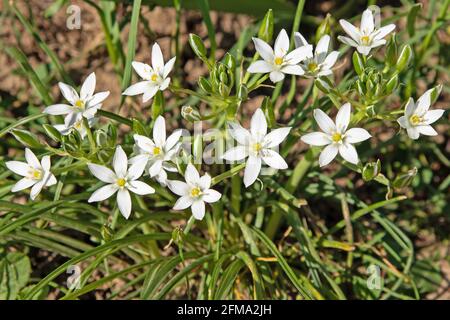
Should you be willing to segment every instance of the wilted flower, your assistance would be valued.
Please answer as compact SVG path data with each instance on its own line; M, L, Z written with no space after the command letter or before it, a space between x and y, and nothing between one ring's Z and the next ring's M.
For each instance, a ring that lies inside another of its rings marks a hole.
M50 171L51 164L50 160L50 156L47 155L42 157L41 162L38 159L30 149L26 148L25 151L25 157L27 162L11 161L6 162L7 168L17 174L24 177L15 184L11 190L13 193L31 187L30 197L33 201L41 191L43 187L51 186L57 183L55 176Z
M359 128L352 128L347 130L350 121L351 113L351 105L346 102L339 110L336 117L336 123L321 110L316 108L314 111L314 117L318 125L323 132L315 132L307 134L301 137L301 140L306 143L315 146L326 146L322 151L319 158L319 164L321 167L327 165L335 158L338 153L347 161L354 164L357 164L359 160L357 152L355 148L352 144L364 141L370 138L371 136L365 129Z
M156 177L157 181L164 185L166 184L167 176L166 171L173 172L177 172L176 167L171 163L179 150L181 144L179 141L182 133L181 129L174 132L166 139L166 131L165 120L162 116L158 116L153 127L153 140L147 137L141 135L135 134L134 139L139 153L140 154L130 159L130 163L143 162L145 163L149 174L152 178Z
M314 54L309 56L302 62L300 64L304 71L306 76L316 77L325 76L332 74L332 68L336 62L338 57L339 53L338 51L332 51L329 55L328 53L330 41L330 37L331 36L327 35L322 36L317 44ZM297 48L309 45L305 38L298 32L295 32L294 36L295 44Z
M429 89L414 103L413 98L410 98L407 103L405 109L405 114L397 120L401 127L407 130L408 136L412 139L418 139L421 134L429 136L434 136L438 134L430 124L431 124L438 120L443 114L445 110L439 109L429 111L431 104L431 94L434 89Z
M289 53L289 38L285 30L283 28L275 41L274 50L264 41L258 38L252 38L256 49L263 59L252 63L247 71L250 73L270 73L270 80L275 83L284 79L284 74L303 75L304 71L298 64L312 54L312 46L310 45L303 46L295 49Z
M162 52L159 45L155 43L152 49L152 68L150 65L135 61L132 62L132 66L136 72L143 80L127 88L123 93L123 95L133 96L136 95L143 94L143 102L150 100L157 92L158 90L163 91L170 85L170 78L168 76L174 65L176 57L172 57L165 65Z
M262 160L267 165L275 169L286 169L288 165L278 152L274 151L273 148L278 146L287 136L292 128L288 127L276 129L267 134L267 123L262 109L257 109L252 117L250 132L236 123L229 123L229 131L232 137L238 142L238 146L230 149L223 155L223 159L231 161L237 161L242 160L248 157L246 164L244 175L244 183L246 188L255 182L261 170Z
M213 203L217 201L221 198L221 194L217 190L210 189L211 183L211 176L207 173L201 177L195 166L189 163L187 166L185 173L185 180L186 182L174 180L168 180L168 186L171 191L180 196L180 197L176 202L173 208L175 210L182 210L191 207L192 215L198 220L202 220L205 214L205 202L209 203Z
M117 146L113 160L113 164L114 172L107 167L91 163L87 165L92 174L99 180L108 184L96 190L88 200L89 203L93 202L102 201L112 196L117 192L117 201L118 207L121 213L127 220L130 215L132 206L131 198L129 191L139 195L146 195L156 192L153 188L147 184L138 180L141 176L145 168L145 162L137 162L133 164L128 168L128 160L126 155L121 146Z
M338 39L344 43L357 48L358 52L364 55L368 55L371 49L385 44L386 40L383 38L395 29L395 24L390 24L386 26L376 29L373 13L370 9L367 9L363 12L359 29L347 21L343 19L339 21L343 29L351 37L342 36L338 36Z

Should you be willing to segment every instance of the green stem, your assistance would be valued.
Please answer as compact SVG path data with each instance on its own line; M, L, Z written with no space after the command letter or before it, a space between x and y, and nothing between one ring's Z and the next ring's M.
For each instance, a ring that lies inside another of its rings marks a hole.
M92 132L89 126L88 120L87 119L83 117L83 124L86 130L86 131L91 149L91 153L94 154L97 152L97 148L95 140L92 134Z

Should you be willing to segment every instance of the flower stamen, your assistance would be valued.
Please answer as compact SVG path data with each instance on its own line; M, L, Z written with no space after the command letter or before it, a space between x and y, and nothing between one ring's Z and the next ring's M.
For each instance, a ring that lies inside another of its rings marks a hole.
M423 118L415 114L410 117L410 123L415 126L418 125L423 122Z
M151 77L151 80L154 82L156 82L158 78L157 74L155 73L153 73Z
M365 35L366 36L361 36L361 40L362 44L367 45L369 44L369 40L370 40L369 36Z
M262 150L262 145L259 143L257 143L253 145L253 150L256 152L258 152Z
M157 155L161 154L161 148L159 147L154 147L153 150L153 155Z
M280 66L283 62L283 58L279 57L275 58L274 61L275 65Z
M84 101L80 100L78 100L75 102L75 106L78 108L82 109L86 106L85 105Z
M337 143L341 141L342 139L342 135L339 133L337 132L333 134L332 137L333 142Z
M201 191L200 188L196 187L195 187L191 189L190 193L192 197L199 197L197 196L201 195Z
M124 187L126 183L126 180L122 178L118 178L116 182L119 187Z

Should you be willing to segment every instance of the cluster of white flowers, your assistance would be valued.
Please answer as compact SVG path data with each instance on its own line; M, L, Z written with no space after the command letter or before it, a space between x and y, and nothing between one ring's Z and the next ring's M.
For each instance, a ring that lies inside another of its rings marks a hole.
M88 168L95 177L106 184L92 194L88 202L104 201L117 193L117 207L126 219L130 216L132 208L131 192L137 195L147 195L155 193L155 189L139 179L146 173L180 197L174 205L173 210L183 210L190 207L195 218L202 219L205 214L205 203L213 203L221 199L221 194L211 188L212 180L208 172L201 176L195 166L189 163L184 171L184 181L169 180L167 172L179 172L179 165L175 162L181 148L181 129L177 130L167 137L165 119L160 115L154 122L152 138L135 134L134 156L129 159L120 145L116 147L112 163L113 170L103 165L89 163ZM274 50L262 39L252 38L256 49L263 60L254 61L248 68L248 73L269 73L270 80L275 83L283 80L286 74L310 77L330 76L339 54L337 50L329 53L330 36L325 35L320 38L313 54L313 48L299 32L293 34L296 48L290 52L289 38L284 28L275 39ZM286 139L292 127L277 128L268 133L268 126L263 110L257 109L251 119L250 130L245 129L237 122L228 122L228 131L233 139L237 141L237 146L226 151L222 158L229 161L245 161L244 183L247 188L256 181L264 164L273 169L288 169L288 164L275 149ZM359 160L358 154L353 144L367 140L372 136L364 128L348 128L351 121L351 103L346 103L339 108L335 122L320 109L315 109L313 115L322 132L313 132L302 136L301 141L314 146L325 146L318 159L321 167L330 163L338 154L349 163L358 164ZM59 86L63 96L71 104L56 104L46 107L44 112L51 115L66 115L63 123L54 126L64 136L76 129L83 138L96 121L95 114L109 94L108 91L95 93L96 81L95 73L91 73L81 86L80 95L73 87L60 82ZM175 56L165 64L159 44L155 43L152 49L152 66L134 60L132 65L136 72L143 80L127 88L122 94L130 96L142 94L144 103L153 97L157 92L165 90L171 84L169 75L175 63ZM30 197L33 201L43 188L58 183L50 170L50 157L46 155L40 161L28 147L25 151L26 162L10 161L5 164L9 170L24 177L14 185L11 191L15 192L32 187ZM397 121L412 139L416 139L421 135L437 135L436 131L430 126L443 115L444 110L430 110L432 90L428 90L415 103L411 97L406 105L405 114ZM396 28L393 24L376 29L372 12L368 9L363 12L360 29L344 20L339 22L351 38L340 36L341 41L356 48L362 55L368 55L370 50L386 43L383 38Z

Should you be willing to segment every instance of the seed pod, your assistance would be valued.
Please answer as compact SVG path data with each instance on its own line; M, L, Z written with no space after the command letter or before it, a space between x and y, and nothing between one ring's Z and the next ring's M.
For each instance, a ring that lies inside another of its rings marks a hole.
M398 75L395 75L387 82L386 87L386 93L390 94L391 93L397 88L398 84Z
M362 171L362 176L365 181L369 181L376 177L381 171L381 163L379 159L375 162L367 163L364 167Z
M331 16L328 12L326 16L326 17L321 23L317 29L315 37L316 43L325 35L329 34L330 32L330 24Z
M399 73L400 72L406 68L412 58L413 54L411 47L409 45L405 45L402 49L398 59L397 58L396 69Z
M245 84L241 84L239 87L237 94L238 99L242 101L246 100L248 96L248 89L246 85Z
M273 13L272 9L269 9L265 15L261 23L258 33L258 37L266 42L270 42L272 40L273 32L273 24L274 26L273 17Z
M403 188L409 186L412 182L418 171L416 167L414 167L414 168L408 171L407 173L398 175L395 179L393 183L393 187L396 188Z
M364 65L363 61L361 57L356 50L353 54L352 59L353 64L355 71L360 77L362 73L363 73L365 68Z
M189 43L194 52L199 58L203 60L207 59L206 54L206 49L200 37L196 35L191 33L190 35L189 33Z
M225 55L224 59L224 63L227 67L227 68L232 70L233 72L236 67L236 61L234 56L227 52Z
M56 129L52 126L48 124L43 124L43 127L47 135L48 136L53 140L57 142L60 142L61 140L61 133Z
M198 86L204 91L208 93L212 93L212 88L211 84L207 79L203 77L199 77L198 82Z
M198 121L202 118L201 117L199 113L198 110L191 106L182 106L181 110L181 114L183 118L190 122Z

